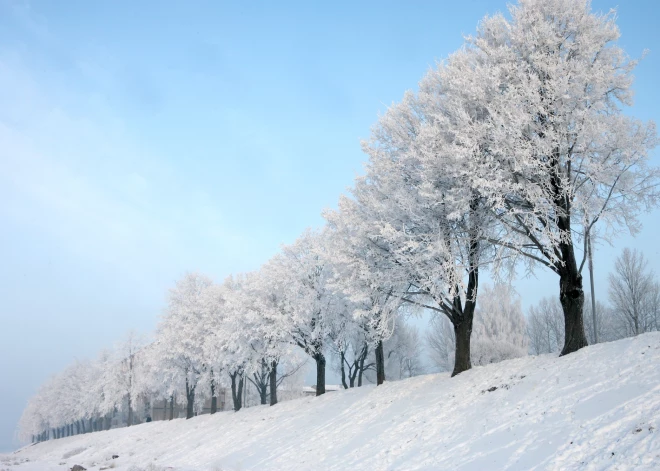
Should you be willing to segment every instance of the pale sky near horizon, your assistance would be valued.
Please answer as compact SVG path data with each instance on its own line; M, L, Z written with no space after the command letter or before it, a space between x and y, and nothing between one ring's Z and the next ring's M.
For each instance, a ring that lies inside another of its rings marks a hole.
M127 330L152 331L165 304L165 292L185 271L198 270L221 280L231 273L256 269L286 243L292 242L306 227L322 225L321 209L333 206L363 166L359 142L388 104L399 100L434 63L456 50L485 14L506 10L505 0L467 0L460 2L321 2L117 1L109 2L0 0L0 389L0 452L14 448L13 431L27 399L43 381L77 358L89 358L118 340ZM660 92L657 85L660 68L660 4L651 0L627 0L618 6L621 44L633 58L651 50L636 70L636 104L629 112L642 119L660 119ZM659 210L643 217L644 227L637 239L623 234L612 247L600 246L595 258L597 291L605 298L606 278L614 256L625 246L640 248L660 273ZM558 280L539 269L539 277L517 282L525 307L557 291ZM593 9L603 11L617 6L616 1L596 0ZM658 149L652 159L659 165Z

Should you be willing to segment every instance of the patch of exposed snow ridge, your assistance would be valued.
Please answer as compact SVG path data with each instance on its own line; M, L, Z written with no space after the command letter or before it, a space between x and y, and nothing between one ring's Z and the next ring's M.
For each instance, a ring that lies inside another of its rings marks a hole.
M521 358L470 370L452 379L446 374L427 375L378 387L365 387L282 403L274 407L262 406L207 416L146 424L45 442L2 457L0 468L19 471L68 470L76 463L91 471L107 468L118 470L412 470L647 470L660 469L660 332L591 347L559 359L554 355Z

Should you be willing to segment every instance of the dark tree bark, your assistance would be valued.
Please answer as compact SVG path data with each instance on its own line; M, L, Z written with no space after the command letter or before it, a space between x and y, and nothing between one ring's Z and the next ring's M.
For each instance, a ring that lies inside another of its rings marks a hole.
M248 378L256 388L259 394L260 398L260 404L264 405L268 404L268 393L269 379L268 366L265 359L261 359L261 369L259 373L253 373L253 378Z
M369 345L365 341L359 354L353 361L352 367L349 363L349 384L350 388L355 387L355 381L359 374L358 386L361 386L362 373L364 370L364 363L368 355L369 349Z
M467 316L460 322L453 325L456 340L455 353L455 362L454 369L452 373L452 377L464 371L471 369L471 353L470 344L473 319Z
M170 407L169 420L171 420L173 419L174 411L174 395L171 395L170 400Z
M584 332L583 312L584 296L584 292L582 286L582 276L579 274L573 256L573 263L574 267L570 267L570 263L567 263L565 269L560 271L560 301L563 310L565 323L565 343L560 355L561 356L574 352L588 345Z
M385 380L385 374L384 357L383 344L382 340L378 340L375 351L376 367L377 385L381 385Z
M277 370L278 362L274 359L271 364L271 369L269 373L270 391L270 406L276 405L278 401L277 394Z
M356 364L349 376L349 385L350 389L355 387L355 383L357 376L359 368L357 364Z
M342 386L346 389L348 389L348 386L346 382L345 361L346 363L345 351L341 350L340 353L341 374L341 376Z
M478 264L479 250L479 242L475 232L476 228L472 227L472 231L471 242L469 247L468 258L471 269L468 275L468 282L465 302L462 306L462 299L458 296L454 297L452 316L451 320L453 325L456 338L455 361L454 369L452 373L452 377L471 369L471 352L470 345L474 313L476 306L478 290L479 272ZM476 211L476 199L471 204L471 210Z
M317 373L316 386L316 397L326 393L325 374L326 360L324 354L319 352L312 356L316 362Z
M358 382L357 386L360 387L362 386L362 382L363 374L365 370L364 363L366 359L366 355L360 359L359 371L358 376Z
M188 380L186 380L186 394L187 404L186 415L186 419L191 419L194 415L194 406L195 388L194 386L190 386Z
M356 369L358 382L357 386L360 387L362 386L362 381L364 372L370 367L369 365L365 366L365 362L368 356L369 352L369 343L365 342L361 351L361 354L358 360L357 365L358 365ZM351 387L353 387L353 383L355 378L355 373L351 381Z
M212 378L211 383L211 409L210 413L214 415L217 411L217 400L214 381Z
M232 398L234 407L234 411L238 412L242 407L243 377L242 372L234 372L233 374L229 374L231 380Z
M133 414L132 405L131 396L132 395L128 394L128 413L127 426L131 427L130 426L133 424Z

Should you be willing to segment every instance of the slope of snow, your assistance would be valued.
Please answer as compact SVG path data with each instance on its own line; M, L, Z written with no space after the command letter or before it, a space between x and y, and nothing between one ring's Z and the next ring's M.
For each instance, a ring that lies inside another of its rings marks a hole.
M590 469L643 470L660 469L660 332L594 346L561 358L551 355L518 359L475 369L450 379L447 374L428 375L377 387L367 387L285 402L273 407L264 406L191 419L160 422L54 440L24 448L0 459L0 469L23 471L68 469L76 463L94 471L111 466L118 470L464 470Z

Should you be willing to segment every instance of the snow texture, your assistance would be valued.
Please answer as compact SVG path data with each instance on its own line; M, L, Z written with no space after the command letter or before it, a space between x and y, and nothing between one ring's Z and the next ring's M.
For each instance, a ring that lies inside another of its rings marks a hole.
M158 422L53 440L30 446L0 458L0 469L16 471L65 470L78 463L89 470L214 470L524 470L536 469L635 470L660 469L660 333L648 333L638 337L592 346L561 358L553 354L520 358L482 367L476 367L451 379L448 374L426 375L377 387L369 386L266 406L166 422Z

